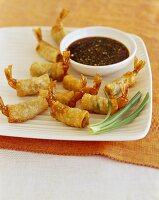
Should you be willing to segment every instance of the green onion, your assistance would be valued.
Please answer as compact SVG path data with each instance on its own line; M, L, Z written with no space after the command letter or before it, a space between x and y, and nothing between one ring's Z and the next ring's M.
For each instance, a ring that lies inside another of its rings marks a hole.
M137 109L131 114L126 118L122 120L112 123L106 126L104 126L104 123L102 127L99 127L99 129L92 129L91 127L92 132L93 130L92 134L97 134L108 131L118 128L119 128L132 122L141 112L149 101L149 93L147 93L144 98L144 99Z
M111 116L108 118L107 119L107 115L105 119L98 123L94 124L93 124L87 127L89 128L94 132L99 131L101 128L106 126L116 121L123 115L127 112L137 103L138 103L141 97L141 92L139 92L141 91L137 92L134 96L124 108Z

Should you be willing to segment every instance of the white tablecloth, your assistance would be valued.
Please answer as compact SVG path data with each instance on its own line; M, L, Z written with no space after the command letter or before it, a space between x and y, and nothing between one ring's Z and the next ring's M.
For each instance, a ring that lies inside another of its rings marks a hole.
M10 150L0 150L0 200L57 200L97 200L118 200L146 200L159 199L159 170L146 167L131 165L113 161L104 157L96 156L85 157L67 156L61 156L29 153L12 151Z

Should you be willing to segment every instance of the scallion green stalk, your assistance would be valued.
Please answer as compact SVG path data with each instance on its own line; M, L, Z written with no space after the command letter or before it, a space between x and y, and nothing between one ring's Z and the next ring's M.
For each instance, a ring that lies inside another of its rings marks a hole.
M90 127L92 131L92 134L98 134L104 132L110 131L114 129L119 128L132 122L141 112L149 101L149 93L147 93L144 98L144 99L137 109L131 114L126 118L122 120L112 123L108 125L104 126L104 123L103 126L98 128L96 127L95 129Z
M134 96L124 108L119 111L108 118L106 117L105 119L98 123L94 124L88 126L88 128L92 130L93 132L96 131L100 130L101 128L106 126L118 120L119 118L120 120L120 117L130 110L134 105L138 103L141 97L142 96L140 91L138 92L134 95Z

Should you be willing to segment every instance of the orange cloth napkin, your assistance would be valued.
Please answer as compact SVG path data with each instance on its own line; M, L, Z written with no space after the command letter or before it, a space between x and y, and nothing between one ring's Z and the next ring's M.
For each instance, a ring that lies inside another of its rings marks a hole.
M152 122L150 130L147 136L143 139L135 141L121 142L91 142L69 141L48 140L36 139L30 139L11 137L0 136L0 148L32 152L41 153L53 154L62 155L74 155L78 156L97 155L105 156L112 159L123 162L152 167L159 168L159 114L158 110L159 106L154 103L153 105L154 109L153 111Z

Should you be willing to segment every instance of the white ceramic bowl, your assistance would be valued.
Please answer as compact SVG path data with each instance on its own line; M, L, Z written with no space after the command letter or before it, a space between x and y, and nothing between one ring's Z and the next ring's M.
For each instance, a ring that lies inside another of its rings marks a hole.
M79 39L90 37L98 36L111 38L121 42L122 43L128 48L129 52L129 57L126 59L120 62L114 64L103 66L94 66L82 64L70 59L70 63L73 68L77 71L83 74L93 76L97 74L97 73L102 76L108 75L109 74L114 73L126 67L132 63L134 59L137 49L136 43L135 42L131 36L126 33L116 29L108 27L95 26L93 27L87 27L78 29L74 31L73 31L64 37L60 44L60 51L62 52L66 50L70 44Z

